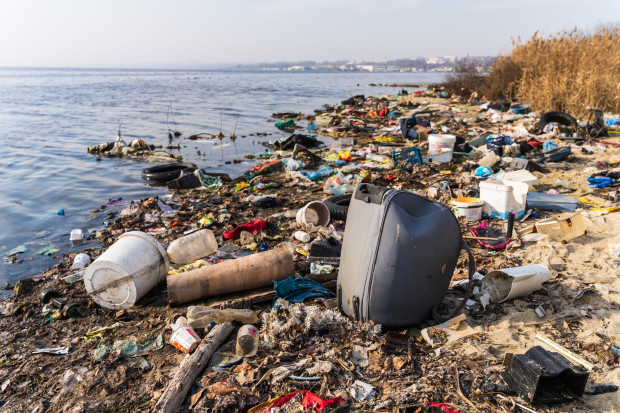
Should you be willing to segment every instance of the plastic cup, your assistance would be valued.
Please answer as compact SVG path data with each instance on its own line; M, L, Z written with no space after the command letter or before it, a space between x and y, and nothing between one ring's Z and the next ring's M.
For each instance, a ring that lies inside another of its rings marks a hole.
M236 352L238 356L245 357L250 357L254 356L257 352L259 339L258 335L258 331L255 326L251 325L243 325L239 330L237 335Z
M312 201L306 205L298 211L296 216L296 220L299 225L303 225L328 226L330 219L330 213L327 207L322 202L318 201Z

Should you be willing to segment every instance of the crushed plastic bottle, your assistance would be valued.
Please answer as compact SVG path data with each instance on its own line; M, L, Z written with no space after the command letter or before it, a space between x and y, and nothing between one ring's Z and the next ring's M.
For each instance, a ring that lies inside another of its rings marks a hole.
M294 234L293 234L296 239L302 242L306 243L310 242L311 238L310 234L307 233L303 231L295 231Z
M211 323L219 323L237 321L246 324L252 324L257 322L258 318L255 312L249 309L217 309L206 306L190 306L187 311L188 325L194 328L206 328Z
M240 241L241 245L246 245L251 244L256 241L255 240L254 236L249 232L247 231L242 231L240 234Z
M175 240L171 242L167 250L170 261L176 264L188 264L213 253L217 248L217 242L212 231L208 229L203 229Z

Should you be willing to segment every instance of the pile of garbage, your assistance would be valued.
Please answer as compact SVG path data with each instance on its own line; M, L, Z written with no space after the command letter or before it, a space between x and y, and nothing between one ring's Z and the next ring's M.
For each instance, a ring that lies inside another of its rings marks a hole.
M67 254L45 274L18 282L12 297L0 303L0 406L7 411L238 411L261 412L308 411L378 411L382 412L611 411L618 409L620 311L618 273L620 266L620 131L611 114L594 125L559 112L533 114L527 104L500 105L477 101L475 105L449 101L440 86L424 91L379 97L354 96L337 106L327 106L310 116L283 113L277 127L292 134L270 144L255 166L236 179L190 164L167 164L144 171L144 178L168 183L169 195L117 204L111 225L91 233L73 230L70 242L84 247L80 254ZM120 143L100 150L126 151Z

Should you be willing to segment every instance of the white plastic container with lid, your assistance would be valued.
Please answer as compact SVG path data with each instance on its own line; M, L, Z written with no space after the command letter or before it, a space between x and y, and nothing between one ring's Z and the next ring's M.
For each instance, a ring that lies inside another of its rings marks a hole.
M171 242L167 250L167 253L170 261L176 264L188 264L213 253L218 247L215 237L212 231L208 229L203 229L175 240Z
M486 180L479 183L480 191L480 198L485 202L482 211L484 215L494 218L508 219L510 213L514 211L516 220L524 216L528 190L528 183L505 180Z
M428 151L430 153L437 153L444 149L448 149L453 151L456 139L455 135L441 134L429 134L428 139L429 144Z
M166 278L169 266L168 257L162 245L151 235L137 231L132 231L121 235L114 244L85 269L84 282L86 290L97 304L107 309L124 309L132 306L158 283Z
M80 229L73 229L70 234L70 240L73 246L82 244L84 236L83 231Z
M523 169L518 170L506 172L504 175L503 180L522 182L528 184L529 188L533 190L533 185L538 181L535 175L528 171Z

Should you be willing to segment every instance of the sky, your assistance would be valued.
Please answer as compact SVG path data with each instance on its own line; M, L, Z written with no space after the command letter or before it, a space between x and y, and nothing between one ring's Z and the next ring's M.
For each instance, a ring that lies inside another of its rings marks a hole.
M600 24L617 24L620 20L620 0L289 0L52 0L0 0L0 66L20 67L187 67L291 61L379 60L439 56L493 56L511 51L513 38L528 39L535 31L549 35L565 29L593 30Z

